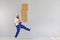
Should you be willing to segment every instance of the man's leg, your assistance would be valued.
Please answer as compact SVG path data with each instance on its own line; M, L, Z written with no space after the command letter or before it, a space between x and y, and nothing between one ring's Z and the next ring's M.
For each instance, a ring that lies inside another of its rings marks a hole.
M26 29L24 30L30 31L30 29L25 26L21 24L21 28Z
M17 28L17 31L15 37L16 39L20 31L20 26L19 25L15 28Z

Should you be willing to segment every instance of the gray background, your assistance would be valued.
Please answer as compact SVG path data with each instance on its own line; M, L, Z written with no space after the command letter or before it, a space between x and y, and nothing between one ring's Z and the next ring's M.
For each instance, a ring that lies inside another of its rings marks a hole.
M16 30L15 23L14 22L16 13L21 13L21 4L24 3L28 3L29 5L28 18L28 22L22 23L25 25L29 28L31 28L31 31L30 32L26 31L23 29L21 29L21 31L19 35L19 39L20 37L25 38L29 38L42 37L49 37L56 36L60 35L60 0L0 0L0 36L5 37L14 37Z

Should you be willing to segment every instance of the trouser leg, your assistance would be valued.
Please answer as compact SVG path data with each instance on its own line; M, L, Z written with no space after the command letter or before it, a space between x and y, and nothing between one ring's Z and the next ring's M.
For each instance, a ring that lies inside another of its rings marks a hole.
M19 34L20 30L20 26L15 27L17 28L17 31L15 37L16 37L16 39Z
M30 31L30 29L23 25L21 25L21 28L26 29L24 30Z

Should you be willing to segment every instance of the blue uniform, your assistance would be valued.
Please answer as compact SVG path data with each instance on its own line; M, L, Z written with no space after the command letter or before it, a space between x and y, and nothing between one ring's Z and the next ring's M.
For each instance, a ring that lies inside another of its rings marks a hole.
M26 29L24 30L30 31L30 29L20 23L18 23L20 24L16 26L17 30L15 37L16 39L19 33L21 28Z

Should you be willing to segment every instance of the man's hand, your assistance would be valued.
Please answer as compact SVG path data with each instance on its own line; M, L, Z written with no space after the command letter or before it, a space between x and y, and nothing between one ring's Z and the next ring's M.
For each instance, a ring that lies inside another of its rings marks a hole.
M21 20L19 20L19 23L23 21Z
M22 20L18 20L17 23L23 22L22 21Z

